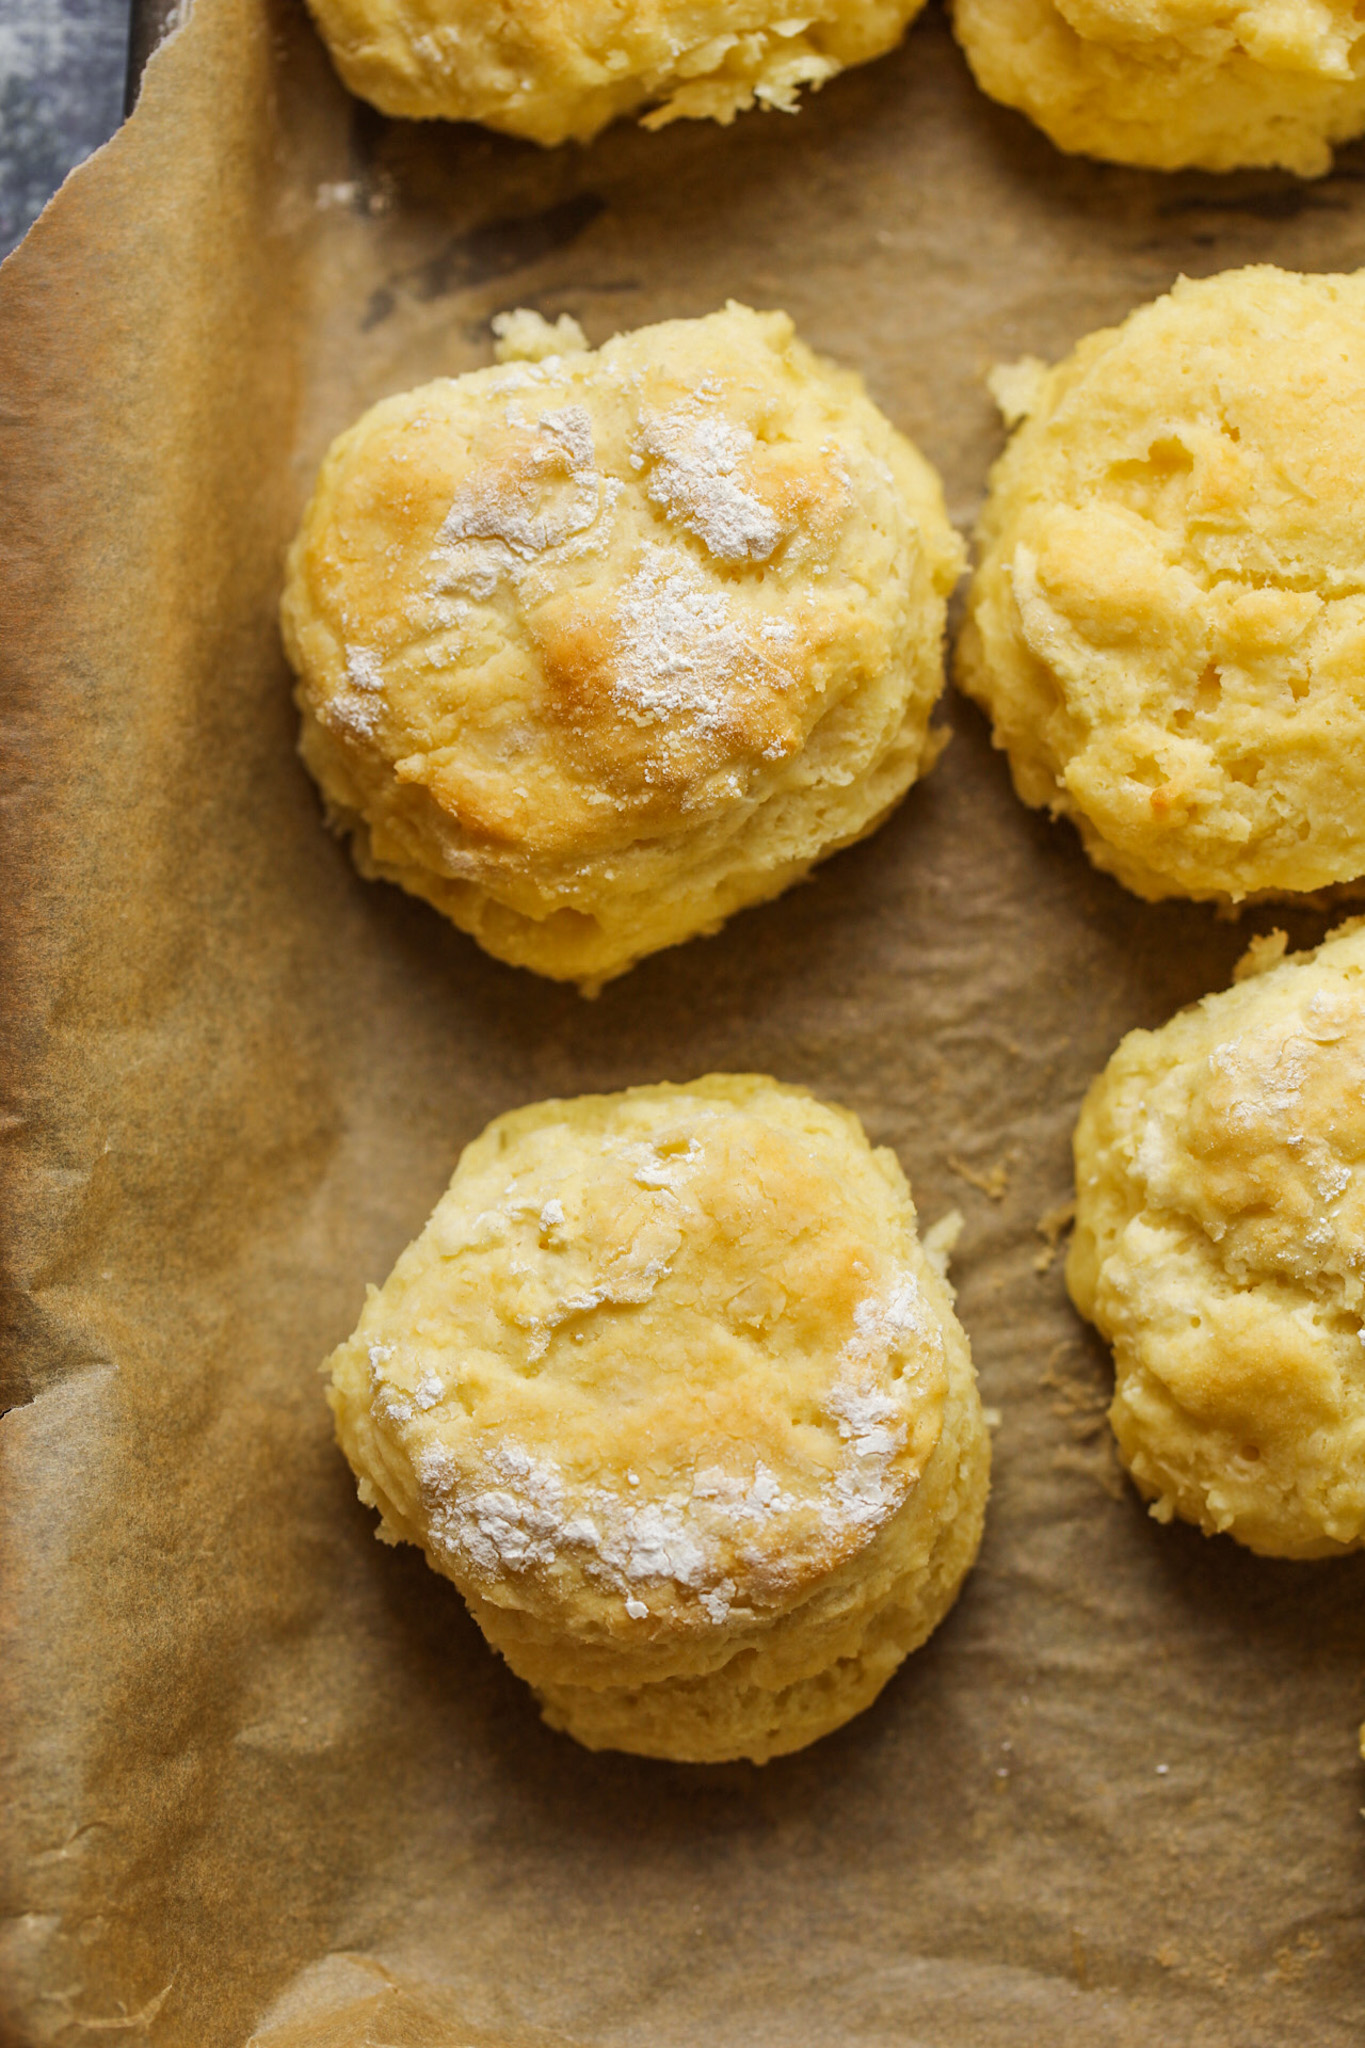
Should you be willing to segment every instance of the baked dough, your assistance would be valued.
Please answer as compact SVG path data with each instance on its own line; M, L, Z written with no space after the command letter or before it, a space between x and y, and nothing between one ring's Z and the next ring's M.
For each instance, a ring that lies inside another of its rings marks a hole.
M1365 275L1304 277L1261 266L1178 286L1116 328L1091 335L1057 368L1017 364L996 383L1008 413L1027 415L993 473L958 664L960 684L987 709L1023 800L1074 820L1092 860L1141 896L1221 899L1315 891L1365 875L1365 526L1359 511L1359 480L1365 473Z
M1352 920L1314 951L1283 959L1284 933L1254 942L1233 986L1183 1011L1160 1030L1129 1033L1087 1096L1075 1137L1077 1221L1066 1273L1073 1300L1113 1344L1117 1378L1111 1418L1121 1455L1159 1520L1181 1517L1270 1555L1304 1559L1334 1555L1365 1544L1365 920Z
M731 306L719 315L645 328L589 352L571 321L554 328L524 310L499 322L506 363L383 401L332 446L290 558L282 621L303 715L302 752L361 868L426 898L497 957L591 989L653 951L718 927L732 911L778 894L825 855L871 832L943 744L927 723L943 684L942 627L963 556L933 471L870 403L857 377L822 363L796 339L787 316Z
M585 0L330 0L309 0L315 18L346 86L391 116L472 120L546 145L590 140L617 117L652 105L644 125L657 128L681 117L711 118L725 125L753 104L795 112L801 87L817 88L839 71L882 55L896 45L925 0L815 0L794 10L782 0L631 0L627 7Z
M947 1612L979 1546L990 1460L969 1352L945 1279L918 1243L909 1190L890 1150L871 1150L855 1117L760 1076L717 1077L535 1105L499 1118L464 1152L447 1194L330 1363L337 1436L388 1541L408 1540L460 1588L488 1639L535 1689L547 1720L588 1746L691 1761L768 1757L803 1746L861 1711Z
M1277 166L1311 177L1330 170L1332 146L1365 130L1365 22L1354 0L954 0L955 28L978 83L990 96L1027 114L1062 150L1157 169Z

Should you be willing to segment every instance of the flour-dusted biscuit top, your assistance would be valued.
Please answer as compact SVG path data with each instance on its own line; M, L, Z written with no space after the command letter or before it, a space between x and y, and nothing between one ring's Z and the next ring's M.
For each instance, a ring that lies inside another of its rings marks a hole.
M1332 146L1365 130L1365 19L1355 0L954 0L954 26L979 84L991 97L1024 112L1063 150L1157 169L1277 166L1311 177L1330 169Z
M1177 1515L1271 1555L1305 1558L1333 1555L1365 1545L1365 920L1342 925L1317 951L1282 959L1283 933L1253 943L1234 986L1182 1012L1157 1032L1131 1032L1090 1090L1076 1133L1077 1225L1066 1273L1075 1304L1113 1343L1117 1378L1111 1418L1122 1457L1160 1520Z
M751 106L795 112L802 87L816 89L838 72L893 49L925 0L812 0L794 11L784 0L632 0L628 7L597 0L336 0L309 0L312 11L346 86L391 116L471 120L548 145L590 140L613 119L649 107L644 124L655 128L679 118L711 118L725 125Z
M1239 898L1313 891L1365 876L1365 532L1358 481L1365 472L1365 276L1299 276L1264 266L1178 284L1169 295L1083 341L1058 368L1016 364L995 387L1008 415L1025 416L994 472L979 532L980 558L957 662L960 683L987 708L1022 799L1074 820L1092 860L1143 897Z
M868 400L858 379L821 362L795 338L789 319L732 305L720 314L643 329L588 351L573 324L521 312L497 322L514 360L381 402L332 447L291 556L282 618L303 716L302 751L362 869L424 896L499 958L592 987L654 950L717 927L733 910L779 893L824 855L868 833L939 751L928 717L943 684L941 632L962 556L932 470Z
M414 1542L463 1591L487 1636L538 1690L550 1719L590 1744L679 1757L764 1756L798 1746L859 1711L950 1605L979 1540L989 1462L969 1354L944 1279L918 1244L908 1190L891 1153L870 1148L855 1118L762 1077L717 1077L542 1104L501 1117L464 1153L447 1195L330 1363L339 1440L388 1536Z

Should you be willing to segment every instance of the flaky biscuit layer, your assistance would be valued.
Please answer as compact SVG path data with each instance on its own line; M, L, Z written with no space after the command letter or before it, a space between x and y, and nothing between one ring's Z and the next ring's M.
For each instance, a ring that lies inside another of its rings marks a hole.
M588 1743L676 1757L765 1756L802 1744L860 1709L948 1608L979 1543L989 1459L969 1353L944 1280L918 1244L909 1192L891 1153L871 1150L855 1118L760 1077L719 1077L533 1106L499 1119L464 1153L448 1194L330 1362L338 1437L390 1539L414 1541L461 1588L486 1635L540 1694L550 1719Z
M1027 114L1064 151L1159 169L1277 166L1312 177L1330 169L1332 146L1365 130L1365 22L1352 0L954 0L954 26L979 84L992 97Z
M616 117L650 107L644 125L657 128L679 118L711 118L725 125L754 104L794 112L802 88L815 89L844 68L868 61L893 48L925 0L814 0L795 11L782 0L632 0L628 8L592 0L441 0L310 0L311 9L347 87L392 116L476 121L547 145L590 140Z
M869 402L858 378L819 362L795 337L786 315L727 311L434 383L377 405L331 449L290 559L282 618L303 716L302 751L362 869L424 896L499 958L591 986L787 887L823 856L871 831L940 749L927 721L942 686L941 630L963 554L932 470ZM534 353L563 339L532 314L507 322L507 345Z
M1074 820L1092 860L1141 896L1219 899L1318 891L1365 876L1365 530L1358 513L1358 479L1365 470L1365 276L1298 276L1263 266L1192 282L1084 341L1056 368L1022 364L996 376L1002 402L1022 423L993 471L957 671L961 685L987 708L1022 799Z
M1283 934L1253 943L1235 985L1180 1013L1160 1030L1130 1032L1088 1094L1075 1136L1077 1222L1066 1273L1073 1300L1113 1344L1117 1378L1111 1417L1121 1455L1160 1520L1176 1515L1271 1555L1308 1558L1339 1554L1365 1544L1365 921L1346 923L1315 951L1281 960Z

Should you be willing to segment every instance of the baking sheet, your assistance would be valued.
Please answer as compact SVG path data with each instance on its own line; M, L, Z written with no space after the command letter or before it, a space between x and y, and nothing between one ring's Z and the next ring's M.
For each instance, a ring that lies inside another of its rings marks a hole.
M876 399L944 471L953 516L969 521L1000 433L981 380L994 359L1053 355L1174 279L1252 260L1341 270L1365 263L1365 153L1346 150L1332 179L1157 177L1071 162L975 93L935 9L894 57L836 81L801 111L545 153L473 130L391 124L346 100L298 9L280 0L204 0L152 63L133 121L70 181L0 278L0 559L4 566L7 1387L3 1507L6 1892L0 1967L7 2042L62 2045L107 2036L182 2048L575 2041L587 2048L1031 2048L1037 2043L1353 2048L1365 2034L1365 1878L1355 1726L1365 1711L1365 1560L1294 1568L1152 1524L1120 1481L1104 1429L1106 1358L1070 1312L1039 1221L1069 1193L1068 1133L1083 1086L1122 1033L1225 981L1250 932L1281 922L1311 944L1326 918L1141 905L1087 868L1069 831L1022 811L975 711L949 698L954 744L889 825L780 901L636 970L593 1002L491 962L422 906L354 877L300 769L274 617L282 551L327 440L381 394L491 359L490 314L517 303L578 317L591 337L738 298L789 309L807 340L863 370ZM316 1367L431 1208L464 1141L517 1102L719 1069L764 1069L851 1105L906 1164L925 1223L961 1207L960 1307L1000 1429L985 1551L954 1615L865 1716L797 1758L706 1770L586 1754L551 1732L419 1555L380 1548L331 1438Z

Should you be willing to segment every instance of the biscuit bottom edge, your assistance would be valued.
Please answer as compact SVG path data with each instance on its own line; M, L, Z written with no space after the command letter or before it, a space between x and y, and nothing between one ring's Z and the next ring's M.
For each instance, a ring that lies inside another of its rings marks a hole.
M990 1442L976 1410L974 1430L966 1416L955 1490L959 1498L944 1520L921 1570L900 1581L885 1605L872 1616L857 1654L836 1657L826 1668L777 1689L745 1677L756 1659L744 1651L719 1670L702 1677L679 1677L639 1686L598 1688L543 1683L532 1688L546 1724L592 1751L610 1750L682 1764L745 1761L761 1764L804 1748L848 1723L870 1707L909 1655L922 1646L952 1610L981 1545L989 1487Z

